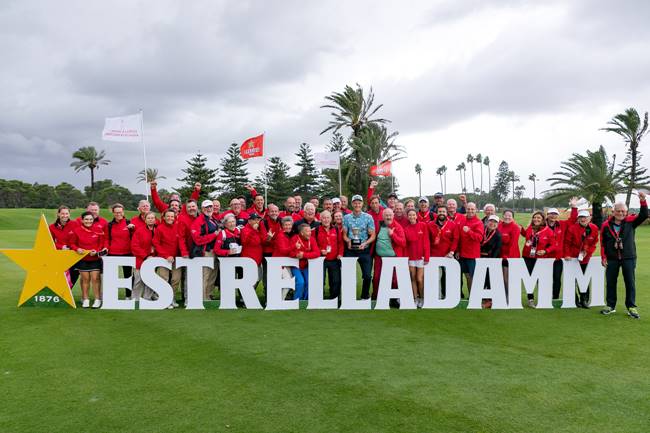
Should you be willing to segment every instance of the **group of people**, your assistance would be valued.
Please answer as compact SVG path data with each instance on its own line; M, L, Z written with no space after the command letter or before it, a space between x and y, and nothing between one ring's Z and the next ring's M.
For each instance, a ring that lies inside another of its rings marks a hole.
M508 258L523 258L530 273L539 259L553 259L553 299L560 298L563 258L578 259L584 272L600 241L603 265L606 269L607 305L601 312L608 315L616 311L616 286L619 273L622 268L626 290L625 304L631 317L640 318L635 303L635 273L636 259L635 230L648 216L646 197L640 191L641 208L638 215L629 215L624 203L615 203L613 215L599 228L593 224L588 210L578 210L576 199L570 201L570 216L560 220L560 211L554 208L533 213L528 227L521 227L514 221L514 211L507 209L498 217L495 205L485 204L481 219L476 205L461 194L459 203L436 192L432 203L425 197L401 202L393 192L384 201L375 192L377 183L372 181L365 197L353 195L349 204L346 195L324 200L312 196L305 204L299 195L287 197L282 206L266 204L263 196L249 185L251 206L245 197L234 198L224 210L218 200L199 200L202 185L197 183L189 200L183 203L177 194L172 194L166 203L159 197L156 182L151 183L151 197L159 215L151 211L150 203L143 199L139 204L137 217L126 219L122 204L111 205L113 217L110 222L100 216L98 203L91 203L78 219L73 220L67 207L61 206L50 229L57 248L68 248L85 255L68 273L71 288L80 277L83 308L90 307L89 292L92 287L94 297L93 308L101 307L101 255L136 256L135 269L123 267L123 277L133 277L133 290L126 293L127 297L151 299L157 296L140 278L140 268L147 257L160 257L169 261L171 268L158 267L156 271L183 298L183 270L175 266L175 257L249 257L258 265L259 279L266 295L266 257L290 257L298 259L298 266L282 269L287 278L295 277L294 299L309 299L308 261L322 256L331 299L339 297L341 285L341 257L356 257L362 273L361 299L377 298L383 257L407 257L413 295L417 306L422 308L424 293L424 268L433 256L458 259L469 296L477 258L501 258L507 290ZM202 278L204 300L216 299L215 292L219 285L219 267L216 259L214 269L204 268ZM576 294L576 305L589 309L589 292ZM445 296L444 267L440 284L441 296ZM534 295L528 293L528 306L535 308ZM490 309L492 301L484 300L483 306ZM179 307L176 298L168 308ZM523 247L518 246L523 236Z

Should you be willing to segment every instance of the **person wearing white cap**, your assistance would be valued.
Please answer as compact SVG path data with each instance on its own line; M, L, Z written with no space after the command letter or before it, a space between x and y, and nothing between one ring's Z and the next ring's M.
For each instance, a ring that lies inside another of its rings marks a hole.
M376 237L374 220L370 215L362 211L363 201L362 196L357 194L352 197L352 204L353 212L344 216L343 221L343 237L346 245L344 257L357 257L362 271L362 288L361 299L368 299L370 296L370 291L372 267L372 257L370 253L370 248Z
M429 209L429 202L428 198L423 196L419 198L418 202L418 206L419 210L417 214L417 218L418 222L423 222L427 224L431 221L435 220L435 216L434 212Z
M591 223L591 217L588 210L580 210L578 213L578 222L570 226L565 234L564 257L567 259L578 259L582 270L584 272L597 246L599 237L598 228L595 224ZM589 308L589 290L585 293L580 293L576 289L576 307Z
M565 234L569 226L573 225L577 220L577 197L572 197L569 202L571 209L569 220L559 220L559 211L555 208L549 208L547 211L546 220L547 226L552 233L554 242L553 249L555 260L553 266L553 299L559 299L561 286L563 264L562 260L564 251L564 240Z
M499 217L493 214L487 217L483 238L481 242L480 253L480 258L501 258L502 238L501 233L498 231ZM482 304L483 308L491 308L492 304L492 300L483 300ZM490 285L489 270L488 270L486 275L485 284L485 288L490 289Z
M201 214L193 222L191 228L191 235L194 246L190 252L190 257L215 257L214 247L217 237L218 225L212 217L214 209L212 200L204 200L201 205ZM204 300L208 300L214 288L217 274L217 263L215 259L214 269L203 267L203 286Z

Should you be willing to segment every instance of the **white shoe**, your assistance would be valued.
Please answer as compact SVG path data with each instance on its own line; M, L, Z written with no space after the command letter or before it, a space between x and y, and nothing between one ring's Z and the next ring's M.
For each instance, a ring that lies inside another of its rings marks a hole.
M125 300L129 300L133 299L129 296L125 297Z
M173 300L172 304L170 305L174 308L178 308L179 306L179 304L175 301L177 300Z
M95 299L92 306L93 309L97 309L101 308L102 302L101 300L97 299Z
M89 299L83 299L82 304L82 308L89 308L90 306L90 304Z
M167 309L174 309L174 305L172 304L171 304L167 307L165 308Z

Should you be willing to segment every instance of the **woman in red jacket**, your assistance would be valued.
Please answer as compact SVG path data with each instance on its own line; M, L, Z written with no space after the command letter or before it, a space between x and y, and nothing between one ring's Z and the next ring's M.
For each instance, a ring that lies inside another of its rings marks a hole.
M321 253L315 238L311 236L312 232L309 224L301 224L298 229L298 234L294 235L290 242L291 248L290 257L299 258L299 266L296 268L292 268L292 273L295 278L295 288L294 299L304 300L308 299L308 260L318 258Z
M424 280L424 267L428 264L430 256L430 247L427 224L423 222L418 222L418 212L411 208L407 213L409 224L404 227L404 231L406 240L406 253L409 258L409 269L413 293L417 307L421 309L423 302Z
M94 225L95 221L93 214L87 211L81 214L82 224L73 230L70 237L70 248L81 254L88 252L75 266L81 277L82 301L82 308L88 308L90 304L88 297L91 284L92 286L94 297L92 308L100 308L102 303L101 298L100 276L102 267L102 263L100 256L105 255L107 251L105 235L103 230Z
M563 254L566 259L577 259L583 272L585 271L590 260L597 247L599 236L598 228L595 224L591 223L591 217L588 210L580 210L578 214L577 222L567 228L565 235L564 253ZM581 293L576 289L575 299L577 307L588 309L589 307L590 287L585 293Z
M400 224L395 220L394 211L387 207L383 212L383 220L376 224L375 231L377 235L375 246L373 285L372 299L376 300L378 293L379 284L381 273L383 257L405 257L406 239L404 230ZM393 271L392 284L393 288L397 287L396 275ZM396 300L391 300L391 305L396 308L398 305Z
M169 282L174 293L179 289L182 277L182 269L176 267L175 258L180 255L185 258L189 258L189 253L185 242L180 235L180 225L176 223L176 211L170 208L162 212L162 223L156 227L152 241L155 256L163 258L169 262L172 266L172 270L162 267L157 267L156 273ZM175 299L175 294L172 303L167 307L171 309L179 306Z
M533 270L536 262L538 258L554 258L553 246L555 242L553 233L546 225L544 214L538 210L531 216L531 224L524 230L522 227L521 232L525 239L525 243L522 252L522 256L530 274ZM534 294L527 294L528 302L528 307L535 308Z
M108 255L113 256L131 256L131 238L136 226L124 217L124 206L118 203L112 206L113 219L108 222L106 231L108 247ZM132 267L123 265L122 270L124 278L132 278ZM126 299L131 299L132 294L130 289L125 290Z
M250 214L247 222L241 230L241 241L242 249L241 256L252 258L255 262L258 268L258 281L262 279L263 275L263 269L262 265L264 244L267 237L266 225L262 224L262 216L254 212Z
M66 206L60 206L57 211L57 218L55 222L49 226L50 233L57 249L62 250L62 249L69 250L70 248L70 237L73 229L78 226L77 222L70 219L70 209ZM67 271L66 272L66 278L71 289L75 284L79 277L79 273L74 266Z
M147 212L144 217L145 225L137 228L131 240L131 248L133 256L136 258L136 268L134 272L134 276L133 291L132 295L134 299L139 300L140 298L151 299L153 291L143 283L140 273L142 263L149 257L154 255L153 239L156 226L156 215L152 212Z
M503 211L503 217L498 226L498 230L501 234L502 241L501 256L505 288L507 294L508 292L509 264L507 258L520 258L519 239L521 232L521 227L514 221L514 210L507 209Z
M341 229L332 225L332 216L329 211L325 210L320 213L321 223L315 230L316 234L316 239L321 255L325 257L324 264L324 280L327 275L329 286L329 298L334 299L338 297L340 293L341 281L341 264L340 260L344 253L344 246L342 233Z

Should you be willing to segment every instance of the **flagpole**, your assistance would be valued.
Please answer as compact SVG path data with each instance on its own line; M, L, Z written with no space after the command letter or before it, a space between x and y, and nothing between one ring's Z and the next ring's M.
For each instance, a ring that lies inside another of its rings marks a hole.
M342 193L342 184L341 165L341 155L339 151L338 169L339 185L339 198L341 197Z
M143 116L143 109L140 109L141 131L141 141L143 149L144 167L145 190L146 201L147 200L148 201L149 185L147 177L147 165L146 148L144 140Z

